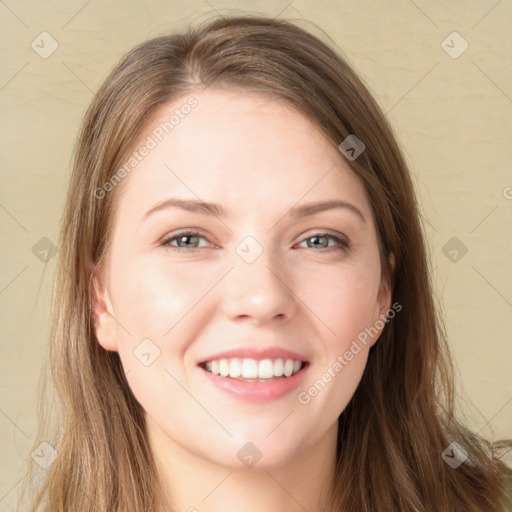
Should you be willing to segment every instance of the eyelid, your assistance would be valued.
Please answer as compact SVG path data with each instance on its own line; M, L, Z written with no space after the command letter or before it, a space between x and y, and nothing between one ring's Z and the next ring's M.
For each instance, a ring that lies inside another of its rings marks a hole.
M328 229L316 229L301 235L300 241L303 241L309 238L315 237L315 236L319 237L323 237L323 236L335 238L340 240L340 242L344 242L349 243L348 237L343 233Z

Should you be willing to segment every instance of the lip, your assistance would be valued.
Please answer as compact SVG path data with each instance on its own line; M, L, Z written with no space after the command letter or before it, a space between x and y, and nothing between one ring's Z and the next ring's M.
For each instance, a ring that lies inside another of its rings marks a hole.
M297 360L305 363L309 362L305 356L289 350L278 347L271 347L267 348L252 348L234 349L222 352L216 353L208 357L201 360L198 364L200 365L209 361L234 358L246 359L254 359L259 361L265 359L288 359Z
M289 377L285 377L277 378L268 382L248 382L212 374L200 366L198 366L198 370L218 389L232 397L240 401L252 403L267 403L276 401L290 393L301 384L310 366L308 362L299 372ZM246 354L248 351L236 351L237 354L240 353ZM293 359L293 357L288 358Z

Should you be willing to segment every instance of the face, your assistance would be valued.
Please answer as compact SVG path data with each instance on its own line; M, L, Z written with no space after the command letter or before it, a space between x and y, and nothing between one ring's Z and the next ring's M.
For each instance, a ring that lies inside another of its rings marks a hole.
M155 439L227 467L243 467L244 460L261 452L258 468L270 468L285 464L335 431L338 418L359 384L369 351L384 326L382 319L390 306L390 294L381 274L376 230L371 208L363 186L340 154L304 116L284 104L255 93L208 90L194 95L198 104L162 137L161 127L188 98L165 105L149 123L134 150L138 151L150 138L157 142L116 189L117 198L111 247L103 272L96 275L95 333L103 348L119 352L131 390L144 409L150 431Z

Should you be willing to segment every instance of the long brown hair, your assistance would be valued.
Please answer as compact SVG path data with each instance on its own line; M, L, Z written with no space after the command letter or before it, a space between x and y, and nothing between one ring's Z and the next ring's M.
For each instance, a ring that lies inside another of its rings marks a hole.
M371 350L365 372L353 398L339 419L337 461L331 504L331 511L372 512L377 510L413 512L450 511L504 511L511 505L506 489L511 471L490 453L490 444L470 432L454 416L453 372L440 318L434 304L427 258L416 199L407 166L384 114L348 63L320 39L291 22L255 16L221 17L180 34L153 39L137 46L117 65L96 95L84 119L77 145L63 221L53 307L50 353L51 373L60 404L58 430L49 438L45 419L40 419L40 434L34 447L46 440L55 450L53 463L39 475L41 484L31 506L31 511L77 511L142 512L164 508L156 468L147 440L143 411L128 385L117 353L104 350L95 339L91 310L91 271L107 254L117 191L97 193L120 170L148 118L165 104L211 86L258 91L270 95L294 107L317 125L336 147L352 133L365 143L366 150L350 164L364 185L374 211L384 266L392 252L396 268L382 267L390 274L394 301L402 305L402 312L384 328L381 338ZM446 463L441 454L455 441L469 456L456 470ZM36 464L31 463L31 481L35 481Z

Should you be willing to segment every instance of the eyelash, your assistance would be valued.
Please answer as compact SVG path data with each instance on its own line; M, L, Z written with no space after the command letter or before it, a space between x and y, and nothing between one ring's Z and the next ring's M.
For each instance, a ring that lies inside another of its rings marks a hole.
M341 251L348 252L350 248L350 243L346 240L336 235L335 233L327 231L320 232L315 233L303 239L300 243L315 238L327 238L333 240L340 245L336 247L324 248L323 252ZM192 231L182 231L174 234L162 240L161 245L172 250L179 252L189 252L187 253L201 248L197 247L188 249L171 245L171 242L183 236L192 237L206 238L200 233Z

